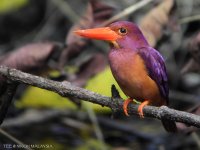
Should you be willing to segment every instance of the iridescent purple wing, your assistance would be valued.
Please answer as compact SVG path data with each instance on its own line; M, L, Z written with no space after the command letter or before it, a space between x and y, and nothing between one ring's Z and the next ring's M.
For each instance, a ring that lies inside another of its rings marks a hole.
M168 105L169 86L168 88L168 79L166 71L166 69L163 57L161 56L159 52L154 49L150 47L143 47L139 49L138 48L138 53L143 59L150 77L156 82L159 88L161 95L164 99L166 99Z

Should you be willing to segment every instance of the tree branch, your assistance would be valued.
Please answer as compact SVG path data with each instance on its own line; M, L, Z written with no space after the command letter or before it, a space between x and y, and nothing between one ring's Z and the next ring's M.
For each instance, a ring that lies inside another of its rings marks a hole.
M51 91L55 92L64 97L72 96L83 100L104 106L106 106L110 108L116 112L123 112L122 105L123 107L123 100L119 98L112 98L98 94L88 90L75 86L68 82L67 81L61 82L54 81L37 76L22 72L18 70L9 68L4 66L0 66L0 74L7 77L8 79L22 83L34 86ZM143 110L144 112L145 117L147 117L156 118L160 120L163 119L173 120L173 121L185 123L200 128L200 116L193 114L168 108L167 106L156 107L152 106L145 106ZM129 112L127 112L131 115L136 115L137 111L138 105L134 104L130 104L128 108Z

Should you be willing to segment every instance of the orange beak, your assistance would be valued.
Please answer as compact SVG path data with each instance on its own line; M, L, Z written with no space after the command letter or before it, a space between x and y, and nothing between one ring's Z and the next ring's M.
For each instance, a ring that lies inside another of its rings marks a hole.
M96 28L92 29L80 30L74 31L75 33L79 35L87 38L100 40L111 41L115 41L119 38L122 37L116 33L116 32L112 30L108 27L103 27L105 28Z

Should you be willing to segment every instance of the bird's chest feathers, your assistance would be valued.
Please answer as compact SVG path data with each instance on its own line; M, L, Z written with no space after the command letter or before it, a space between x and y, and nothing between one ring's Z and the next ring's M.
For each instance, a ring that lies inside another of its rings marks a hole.
M112 61L110 61L111 69L113 73L113 74L116 78L118 80L125 83L127 82L132 83L132 82L137 83L135 82L141 83L144 79L147 74L146 68L143 61L140 56L135 53L118 53L118 56L117 54L113 54L115 55L111 57Z
M154 81L150 78L146 69L146 67L143 60L137 53L133 52L111 52L109 55L110 66L112 71L113 75L118 83L120 87L121 87L125 94L131 97L138 98L151 96L148 94L155 91L150 91L153 90L155 90L157 87ZM148 91L143 89L150 89L152 90Z

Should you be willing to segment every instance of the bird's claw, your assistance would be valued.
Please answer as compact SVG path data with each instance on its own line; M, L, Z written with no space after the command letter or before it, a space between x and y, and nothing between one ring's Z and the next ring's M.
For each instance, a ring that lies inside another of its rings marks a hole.
M144 115L143 110L144 106L148 105L150 101L148 100L143 101L145 102L140 103L139 107L138 108L138 113L140 117L140 118L144 118ZM123 109L126 116L129 116L128 111L128 109L127 109L130 102L132 102L134 101L130 98L128 98L128 99L124 101L123 105Z
M138 113L140 117L140 118L144 118L144 115L143 110L144 106L148 105L150 102L149 100L146 100L140 104L138 108Z
M123 105L123 109L126 116L129 116L127 106L128 108L128 104L133 101L131 98L128 98L128 99L124 101Z
M138 109L138 113L140 118L144 118L143 107L145 106L139 105Z

